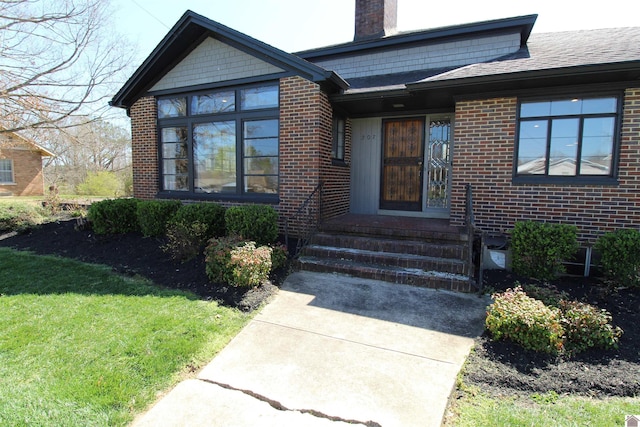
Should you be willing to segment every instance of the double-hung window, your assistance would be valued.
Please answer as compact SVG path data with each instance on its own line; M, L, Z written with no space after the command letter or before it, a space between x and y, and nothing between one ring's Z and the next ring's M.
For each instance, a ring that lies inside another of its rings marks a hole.
M278 195L279 145L279 91L277 83L246 87L228 88L192 94L158 98L158 119L161 160L161 190L179 195L247 197L255 196L274 197Z
M616 157L619 129L620 111L619 96L595 96L591 97L522 101L519 106L518 130L514 181L529 182L599 182L614 181L616 170Z
M14 184L13 165L13 161L10 159L0 159L0 184Z

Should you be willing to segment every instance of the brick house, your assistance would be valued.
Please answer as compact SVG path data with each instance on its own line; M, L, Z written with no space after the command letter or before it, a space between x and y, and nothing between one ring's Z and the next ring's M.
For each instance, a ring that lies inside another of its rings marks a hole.
M0 133L0 195L13 196L40 196L44 194L44 183L42 158L54 156L54 154L34 143L12 132Z
M338 217L373 222L393 218L404 221L400 227L419 228L431 223L454 228L465 225L466 187L471 184L476 225L489 235L510 231L515 221L528 219L576 224L582 244L589 247L605 231L640 225L640 27L538 34L531 34L537 15L522 16L405 33L395 32L397 0L356 0L355 36L353 42L295 53L286 53L188 10L113 99L112 105L128 109L132 124L135 197L214 201L226 204L271 203L293 229L302 229L300 214L314 204L325 222Z

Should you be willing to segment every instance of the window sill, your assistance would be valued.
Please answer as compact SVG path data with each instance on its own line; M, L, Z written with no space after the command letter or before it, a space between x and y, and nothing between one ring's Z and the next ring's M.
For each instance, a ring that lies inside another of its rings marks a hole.
M157 199L169 199L190 200L216 202L234 202L249 203L272 204L279 204L280 200L278 194L250 194L244 195L213 193L197 193L170 191L160 191L156 196Z
M540 176L514 176L511 182L516 185L524 184L537 185L554 185L577 186L586 186L590 185L605 186L615 186L619 185L619 181L615 178L611 177L599 177L595 176L589 177Z
M349 165L344 160L332 158L332 164L333 166L348 167Z
M15 186L18 184L15 182L0 182L0 185L7 186Z

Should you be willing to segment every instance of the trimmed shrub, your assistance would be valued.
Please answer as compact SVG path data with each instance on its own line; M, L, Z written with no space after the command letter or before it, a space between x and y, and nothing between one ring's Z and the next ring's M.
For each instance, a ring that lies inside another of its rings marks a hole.
M622 331L619 327L615 327L611 324L612 320L612 316L605 310L597 308L589 304L582 303L575 301L561 301L560 306L562 313L562 322L565 332L565 348L567 352L574 353L580 352L593 347L604 348L617 348L617 344Z
M596 241L595 248L601 255L601 266L606 277L620 285L640 286L640 231L633 229L622 229L608 233L602 236Z
M8 205L0 204L0 231L15 231L19 232L33 227L44 222L45 214L41 208L27 203L15 203L17 204Z
M160 236L165 234L167 229L167 224L182 205L181 201L169 200L141 200L138 204L136 213L141 232L145 236Z
M272 266L271 258L272 250L269 246L262 246L256 247L255 242L247 242L231 250L230 259L228 266L231 270L233 278L232 284L236 286L247 287L252 287L260 285L267 280Z
M495 340L509 339L519 344L526 349L547 353L556 354L563 349L563 331L559 309L545 306L542 302L527 296L520 286L506 291L493 295L494 301L488 308L485 326Z
M513 270L518 274L542 280L549 280L554 278L565 270L562 262L568 259L578 250L577 235L577 227L564 224L552 224L530 221L516 222L511 238L511 245L513 254L512 263Z
M227 237L211 239L206 249L206 274L212 282L229 284L235 286L250 287L259 285L267 280L272 267L271 257L272 249L266 246L256 247L255 242L242 241L237 235Z
M206 226L205 237L205 242L211 238L225 236L225 207L214 203L197 203L195 204L183 205L178 210L170 222L174 224L181 223L186 225L198 222Z
M278 235L278 215L273 207L266 205L243 205L228 208L225 215L227 234L240 236L246 240L254 241L259 245L268 245L276 242Z
M129 232L139 231L137 215L137 209L138 199L111 199L92 203L88 210L87 218L91 223L93 230L98 234L123 234Z
M208 240L207 236L208 226L198 221L192 223L180 222L172 222L168 224L166 232L167 243L161 248L166 252L171 254L172 258L183 261L187 261L196 257L201 253Z

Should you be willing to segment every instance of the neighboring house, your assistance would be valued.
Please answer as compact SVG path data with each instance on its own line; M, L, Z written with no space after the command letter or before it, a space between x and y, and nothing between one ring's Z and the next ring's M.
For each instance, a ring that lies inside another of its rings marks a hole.
M270 203L283 217L295 222L295 213L322 181L322 212L325 219L349 213L447 219L453 227L465 224L465 187L472 184L476 225L485 232L498 234L510 230L516 221L526 219L577 224L581 242L589 245L606 230L640 226L640 27L532 34L536 14L405 33L395 33L396 0L356 1L355 41L293 54L284 52L188 10L113 99L111 105L127 109L132 122L134 194L140 198L172 198L226 203Z
M22 137L15 133L8 132L6 133L0 133L0 196L35 196L44 195L44 183L42 157L50 157L55 155L42 147Z

